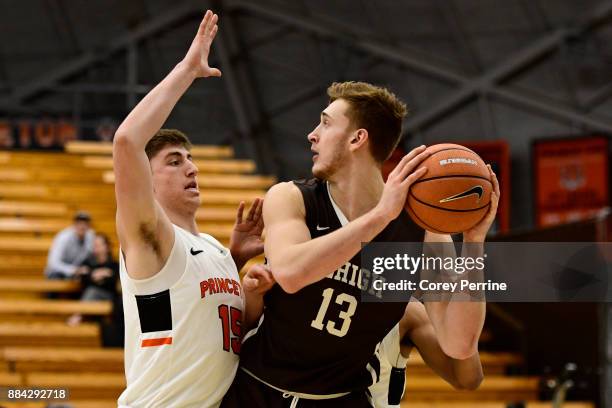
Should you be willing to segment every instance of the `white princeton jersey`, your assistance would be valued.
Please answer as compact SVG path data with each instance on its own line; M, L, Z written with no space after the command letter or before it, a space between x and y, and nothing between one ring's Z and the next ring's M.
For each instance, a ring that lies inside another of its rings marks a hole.
M379 346L380 375L378 381L369 387L373 402L375 408L399 408L399 400L403 395L405 385L405 381L398 382L392 381L392 369L399 369L396 376L400 375L402 380L404 380L407 359L400 353L400 342L401 342L398 324L387 334ZM396 399L397 404L388 401L391 393L391 400Z
M237 270L229 250L208 234L194 235L174 225L175 238L173 247L166 263L159 273L149 279L135 280L128 276L124 259L120 255L120 274L122 286L125 321L125 370L127 386L118 401L119 407L218 407L224 395L233 381L239 361L241 320L244 307L244 298Z

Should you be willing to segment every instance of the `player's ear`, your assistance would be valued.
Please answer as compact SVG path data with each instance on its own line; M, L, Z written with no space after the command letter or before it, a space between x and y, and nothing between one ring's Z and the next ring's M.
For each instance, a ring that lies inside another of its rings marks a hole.
M367 141L369 136L368 133L366 129L360 128L351 133L349 141L351 150L355 150L359 148Z

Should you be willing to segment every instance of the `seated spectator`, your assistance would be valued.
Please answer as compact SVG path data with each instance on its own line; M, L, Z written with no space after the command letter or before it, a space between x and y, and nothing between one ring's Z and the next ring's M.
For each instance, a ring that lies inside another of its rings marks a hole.
M113 260L111 253L111 248L109 239L105 234L97 233L95 236L92 255L76 270L75 274L80 277L83 289L81 300L86 301L113 300L117 295L117 283L119 272L119 266L117 262ZM72 325L76 325L80 323L82 319L81 315L75 314L68 319L68 324Z
M45 274L48 279L74 279L77 268L85 261L92 251L94 236L94 231L90 229L91 216L86 212L77 212L74 217L74 222L72 226L66 228L58 233L54 239L49 252Z

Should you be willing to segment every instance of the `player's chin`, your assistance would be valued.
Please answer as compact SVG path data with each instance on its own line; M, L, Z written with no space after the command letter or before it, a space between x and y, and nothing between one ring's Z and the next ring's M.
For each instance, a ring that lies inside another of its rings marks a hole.
M201 202L201 198L199 190L198 192L189 192L185 198L185 201L192 205L194 205L199 206Z
M324 179L325 177L325 172L323 168L319 165L315 163L312 167L312 172L313 176L320 179Z

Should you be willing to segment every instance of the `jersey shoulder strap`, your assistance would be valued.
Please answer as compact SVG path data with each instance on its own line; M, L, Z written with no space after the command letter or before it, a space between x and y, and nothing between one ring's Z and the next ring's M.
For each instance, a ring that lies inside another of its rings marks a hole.
M297 186L301 193L303 198L305 208L306 224L311 232L316 231L318 225L323 225L327 226L331 223L328 205L326 198L327 192L325 182L319 179L312 178L310 179L294 180L293 183Z

